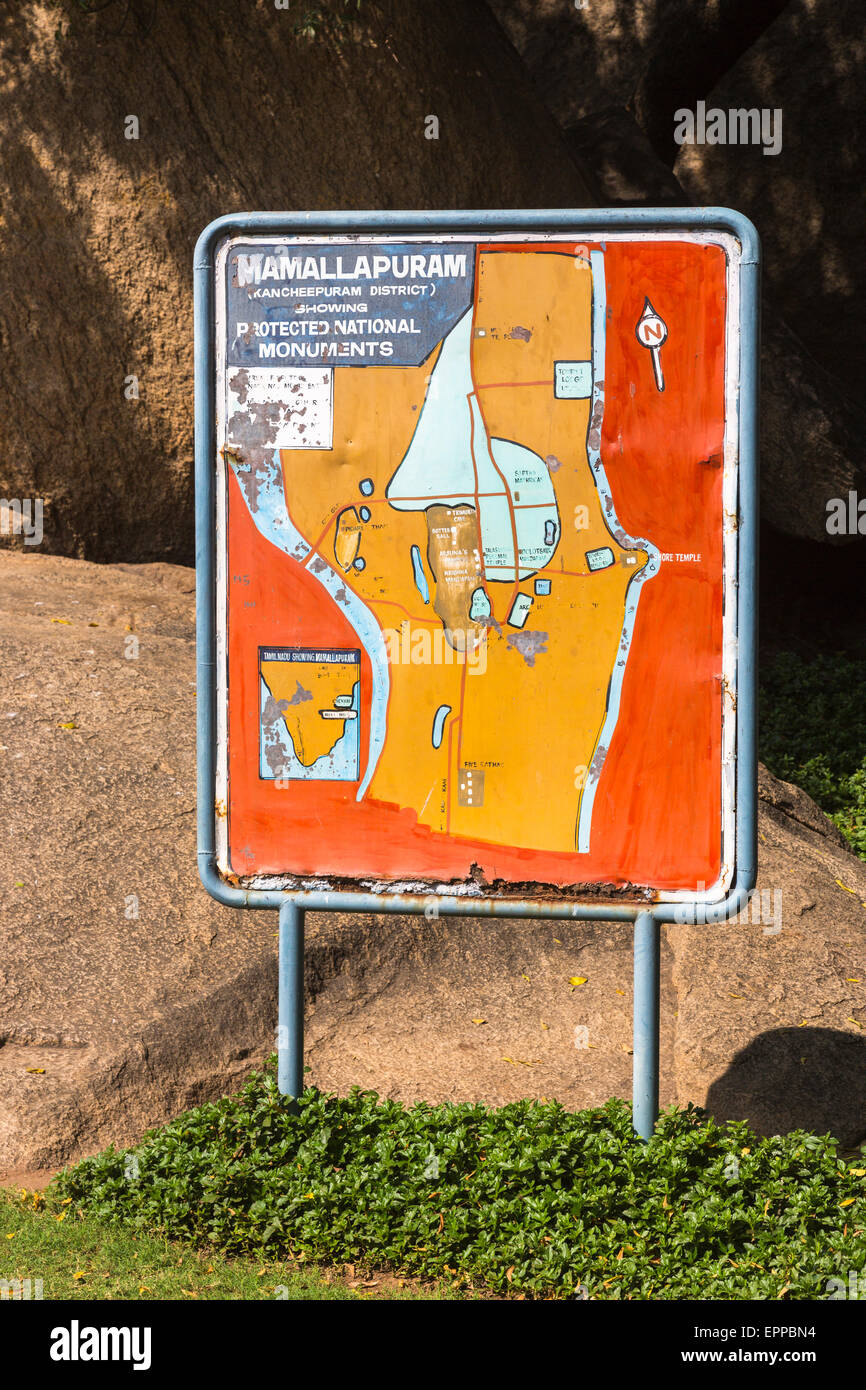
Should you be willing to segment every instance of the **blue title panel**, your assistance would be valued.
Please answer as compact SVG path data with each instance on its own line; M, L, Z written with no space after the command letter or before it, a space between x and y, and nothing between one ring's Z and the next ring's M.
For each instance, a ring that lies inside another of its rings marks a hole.
M227 259L228 366L347 365L419 366L472 303L475 245L450 242L364 243L257 243L235 245Z

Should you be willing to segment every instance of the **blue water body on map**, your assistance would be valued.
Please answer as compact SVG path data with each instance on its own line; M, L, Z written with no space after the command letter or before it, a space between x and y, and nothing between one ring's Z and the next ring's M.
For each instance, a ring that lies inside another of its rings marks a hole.
M439 706L434 717L432 732L432 745L437 750L441 745L443 734L445 721L448 715L451 711L452 706L443 704Z
M411 546L411 555L415 585L425 604L429 604L429 587L421 556L420 548L416 545Z
M492 610L490 600L487 594L483 588L479 587L474 590L472 594L470 603L469 616L472 621L479 621L490 616Z
M523 628L531 608L533 601L532 597L520 592L515 598L508 615L508 622L512 627Z
M249 464L240 464L232 453L227 454L251 516L257 528L265 538L296 560L302 561L310 554L310 546L290 520L286 506L283 483L283 476L278 449L270 459L264 459L255 476L255 506L251 505L250 496L252 482Z

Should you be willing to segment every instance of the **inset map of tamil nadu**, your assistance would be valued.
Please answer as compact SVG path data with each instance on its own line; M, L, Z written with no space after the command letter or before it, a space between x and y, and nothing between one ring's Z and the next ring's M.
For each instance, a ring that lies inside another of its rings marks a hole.
M260 773L264 779L301 779L358 781L359 773L359 731L360 651L296 648L259 649L261 708Z
M606 319L604 251L470 248L463 300L436 337L436 280L427 273L425 295L373 299L367 279L360 309L345 288L315 299L302 255L271 320L263 320L259 282L250 285L244 343L267 345L249 366L227 365L225 455L258 533L290 558L355 635L358 661L317 660L314 650L265 649L261 655L260 778L354 781L346 796L400 817L388 853L408 823L429 835L523 849L586 854L590 850L594 801L615 727L640 590L659 569L659 553L650 540L631 538L620 525L601 459ZM339 286L341 272L316 248L317 275ZM432 344L415 361L403 347L415 333ZM274 589L273 601L290 626L293 598ZM355 243L352 255L368 251L370 268L384 248ZM435 243L415 247L427 270ZM396 863L413 865L411 845Z

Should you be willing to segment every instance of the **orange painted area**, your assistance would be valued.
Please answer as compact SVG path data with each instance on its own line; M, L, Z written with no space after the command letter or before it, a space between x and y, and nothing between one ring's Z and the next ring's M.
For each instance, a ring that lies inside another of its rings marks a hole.
M653 880L661 887L712 885L720 868L721 820L722 480L724 411L725 257L721 248L669 243L631 243L609 248L605 258L608 308L605 417L602 432L602 456L620 521L627 531L649 537L664 555L700 554L700 561L663 560L659 574L645 586L638 608L634 638L625 674L620 714L595 801L592 833L634 882ZM663 353L665 393L652 390L650 354L633 333L646 294L670 329Z
M425 510L394 511L383 494L411 441L438 352L419 367L335 367L333 448L281 451L286 494L295 527L376 617L393 654L385 750L363 802L356 801L358 783L296 780L279 783L259 777L259 646L361 647L347 615L305 566L280 551L259 533L233 474L228 478L228 835L232 873L455 880L479 875L506 882L648 884L662 890L710 885L719 877L721 836L722 445L724 430L725 257L719 248L683 243L609 242L604 249L607 308L601 455L621 528L667 555L700 555L699 561L663 559L658 573L643 584L622 687L619 718L596 787L589 853L577 854L575 835L585 776L600 737L629 583L647 554L612 538L586 456L591 401L553 399L551 363L591 355L591 274L569 245L479 247L471 360L473 390L488 438L513 440L557 464L552 475L562 533L552 561L537 573L551 582L551 596L535 595L534 579L505 574L486 585L496 626L488 628L484 668L441 650L438 664L422 660L443 631L432 594L425 605L407 559L414 544L430 570ZM646 296L669 327L662 354L666 390L655 388L650 352L634 336ZM528 663L512 642L508 616L520 593L533 600L526 628L547 633L547 650ZM360 707L361 771L369 748L372 668L362 649ZM588 574L585 553L609 546L616 562L601 572ZM430 737L433 715L447 705L439 748ZM371 517L357 529L362 504Z

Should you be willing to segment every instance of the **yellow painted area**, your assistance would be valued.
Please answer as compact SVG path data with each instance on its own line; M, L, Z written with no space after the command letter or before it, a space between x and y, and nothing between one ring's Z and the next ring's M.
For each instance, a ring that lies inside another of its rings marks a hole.
M592 281L589 264L566 255L502 253L482 255L473 341L473 378L489 436L517 441L544 458L552 456L560 465L552 475L562 529L554 560L539 574L552 582L550 597L533 595L533 580L496 585L495 611L503 633L490 632L484 691L472 689L464 705L461 749L463 764L485 769L483 808L458 806L452 814L452 831L500 842L573 851L580 798L604 719L607 688L618 652L628 580L647 562L645 551L624 551L607 529L585 448L591 400L557 400L553 391L553 362L591 358ZM532 667L508 645L505 619L515 590L534 596L527 627L547 633L546 654L535 655ZM586 551L609 546L618 562L608 569L588 574ZM527 330L530 338L512 335L515 324ZM636 564L622 564L628 554Z
M359 663L262 661L261 674L271 694L279 705L298 759L307 768L320 757L330 752L345 732L346 718L322 718L321 710L334 710L336 697L352 698L354 685L361 679Z
M573 852L580 800L605 716L606 694L618 654L628 582L648 560L644 550L624 551L608 531L585 448L591 400L554 398L554 362L591 358L591 273L588 263L555 253L490 252L482 255L472 339L472 378L489 439L511 440L552 461L551 476L559 512L560 540L548 566L521 580L488 578L485 587L493 611L486 644L465 663L444 638L441 615L465 606L471 584L442 602L428 554L428 523L423 498L415 511L396 510L385 500L385 489L411 441L436 355L419 368L335 367L333 450L282 451L288 508L299 531L328 563L339 562L348 585L377 617L388 641L391 679L386 744L367 796L413 809L424 826L492 843ZM360 517L356 553L365 568L353 569L354 526L335 541L336 519L349 507ZM410 555L413 544L420 551L430 591L427 604L416 587ZM613 565L590 573L585 552L603 547L613 551ZM532 599L523 629L507 623L519 593ZM434 719L440 706L449 706L439 749L433 747ZM535 595L535 578L550 580L550 596ZM286 721L309 716L292 706ZM374 485L369 498L360 488L366 478Z

